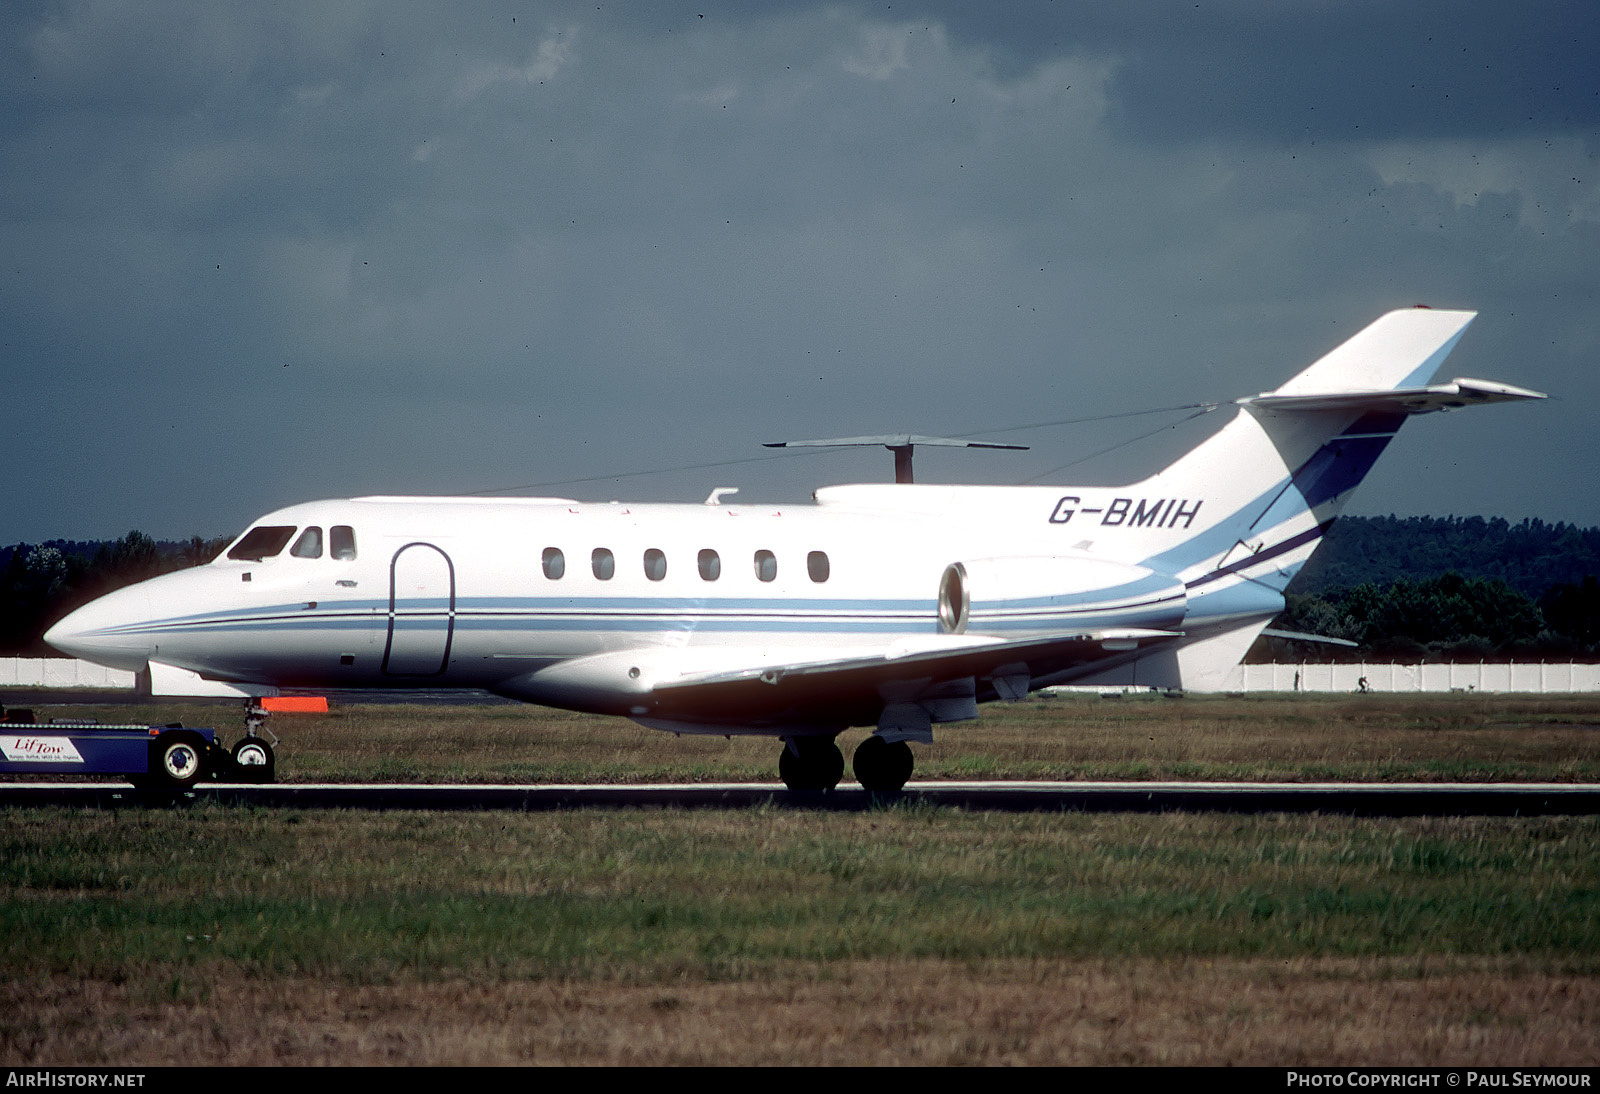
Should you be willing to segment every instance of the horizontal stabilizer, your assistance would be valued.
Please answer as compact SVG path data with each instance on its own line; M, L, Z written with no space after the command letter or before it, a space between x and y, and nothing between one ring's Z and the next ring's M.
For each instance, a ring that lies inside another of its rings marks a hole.
M1236 400L1239 405L1258 410L1281 411L1311 411L1346 410L1354 412L1381 411L1415 414L1497 402L1545 399L1544 393L1496 382L1464 378L1457 378L1447 383L1396 389L1314 393L1284 395L1269 392Z

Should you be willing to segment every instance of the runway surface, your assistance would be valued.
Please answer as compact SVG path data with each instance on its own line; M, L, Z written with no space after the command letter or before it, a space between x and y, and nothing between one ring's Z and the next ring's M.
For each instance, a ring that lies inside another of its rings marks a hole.
M850 783L828 793L798 793L772 783L734 783L635 785L543 785L203 784L183 793L142 791L118 781L101 782L0 783L0 806L62 806L86 808L122 808L207 803L289 809L369 809L542 811L584 808L748 809L761 806L836 811L861 811L893 804L986 811L1321 813L1369 816L1478 815L1507 816L1595 814L1600 811L1600 784L1432 784L1121 782L913 782L900 794L875 796Z

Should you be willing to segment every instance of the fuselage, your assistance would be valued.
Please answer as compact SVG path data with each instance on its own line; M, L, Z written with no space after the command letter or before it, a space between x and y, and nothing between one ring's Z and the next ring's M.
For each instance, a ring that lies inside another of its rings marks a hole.
M1410 309L1385 315L1274 390L1237 400L1228 424L1154 475L1126 487L861 485L819 489L813 503L782 505L698 504L582 503L566 499L367 497L300 504L264 516L212 563L117 591L69 615L44 636L55 647L96 662L149 671L167 695L265 688L479 688L542 704L625 716L671 732L768 734L786 739L784 779L793 787L833 787L843 764L832 741L845 726L876 725L855 761L864 786L898 789L912 769L906 741L930 741L932 725L976 718L978 704L1065 682L1215 690L1283 604L1283 591L1408 416L1485 403L1543 398L1540 393L1479 379L1426 383L1472 320L1472 313Z
M590 503L562 499L364 498L312 502L268 513L213 562L117 592L63 621L49 636L55 646L136 669L153 660L215 679L300 687L460 687L504 691L556 705L628 713L627 699L558 689L544 695L532 680L551 666L619 651L679 651L682 665L746 664L753 649L777 663L866 654L950 632L1015 639L1107 626L1169 628L1197 622L1184 590L1182 557L1171 549L1194 538L1205 500L1145 497L1109 489L906 486L858 486L819 490L819 501L794 506ZM1282 600L1267 594L1243 607L1232 601L1218 617L1271 616ZM1172 570L1155 570L1145 560L1165 554Z

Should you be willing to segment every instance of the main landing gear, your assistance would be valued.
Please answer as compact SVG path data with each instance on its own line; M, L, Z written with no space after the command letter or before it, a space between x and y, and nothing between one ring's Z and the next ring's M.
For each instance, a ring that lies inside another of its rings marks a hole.
M779 760L780 776L791 791L821 791L834 789L843 774L844 766L843 755L831 737L823 736L798 736L786 738Z
M843 755L832 737L825 736L797 736L786 738L779 760L780 776L791 791L823 791L833 789L841 779L844 769ZM914 769L914 759L909 745L903 741L891 742L875 733L868 736L856 749L852 763L854 774L864 789L872 792L891 793L901 791Z
M900 791L911 776L914 766L914 758L909 745L904 741L891 742L874 732L864 739L854 753L852 764L855 775L865 790L890 794Z

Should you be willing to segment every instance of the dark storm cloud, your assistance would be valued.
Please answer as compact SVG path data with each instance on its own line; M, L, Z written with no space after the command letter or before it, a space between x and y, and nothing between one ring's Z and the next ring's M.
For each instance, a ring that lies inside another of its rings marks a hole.
M1075 52L1119 57L1110 93L1116 105L1110 119L1129 135L1156 141L1233 137L1273 142L1562 133L1600 126L1600 75L1593 62L1594 42L1600 38L1600 9L1584 0L1559 0L1527 6L1450 0L1398 4L1377 0L1349 0L1337 3L1284 3L1279 0L1207 0L1195 3L1142 2L1083 5L1024 0L997 10L956 2L909 7L938 19L960 40L986 50L998 72L1013 74Z
M1451 367L1566 394L1563 406L1499 409L1408 429L1357 505L1600 520L1594 501L1548 486L1549 466L1588 467L1593 455L1574 454L1593 380L1600 187L1596 186L1593 78L1577 67L1583 7L1544 5L1533 20L1485 6L1277 5L663 4L409 5L334 3L235 6L77 1L0 8L0 357L12 406L75 430L73 446L19 452L4 487L0 539L145 531L172 536L227 531L269 507L314 495L467 490L762 456L761 440L899 430L954 433L1243 394L1276 382L1389 308L1421 301L1484 310ZM565 487L581 496L694 497L727 479L759 497L798 498L823 481L883 477L887 456L855 453ZM1115 440L1086 425L1028 437L1035 454L929 457L931 476L1023 480ZM1160 457L1160 435L1084 472L1124 476Z

